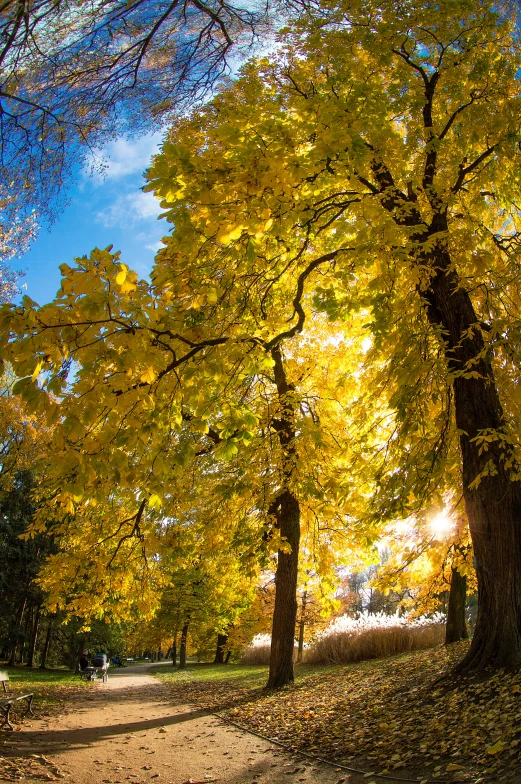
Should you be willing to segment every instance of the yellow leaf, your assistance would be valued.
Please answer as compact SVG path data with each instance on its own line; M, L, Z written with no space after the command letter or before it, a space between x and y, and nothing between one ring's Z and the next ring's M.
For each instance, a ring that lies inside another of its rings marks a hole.
M136 285L131 282L127 279L121 286L121 292L122 294L126 294L136 289Z
M160 496L156 494L152 494L149 499L148 502L149 507L153 509L160 509L162 505L162 500Z
M43 361L40 361L36 366L33 372L32 377L32 381L36 380L40 372L43 365Z
M494 755L499 753L503 751L505 749L506 745L503 741L500 740L490 747L486 749L486 753L490 755Z
M156 380L157 374L153 368L148 367L145 372L141 374L140 378L143 383L151 384Z
M243 226L239 225L229 233L229 236L230 240L234 240L238 239L241 235L243 230Z
M116 277L116 282L118 285L122 285L125 281L127 276L127 267L121 263L120 267L120 271Z

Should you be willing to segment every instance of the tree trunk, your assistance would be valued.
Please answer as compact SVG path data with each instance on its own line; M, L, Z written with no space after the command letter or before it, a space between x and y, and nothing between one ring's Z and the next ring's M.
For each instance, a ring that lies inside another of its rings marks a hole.
M186 669L187 647L187 640L189 625L189 621L186 621L183 626L181 634L180 647L180 654L179 669Z
M217 637L217 641L216 652L213 664L224 664L225 655L224 648L227 643L228 639L228 635L219 633Z
M518 467L502 437L508 434L492 367L492 350L485 346L481 324L477 317L469 294L453 266L446 240L449 230L446 207L432 186L436 172L436 151L432 149L426 155L423 188L435 216L423 222L416 194L406 196L396 188L390 171L378 156L372 161L371 168L379 190L381 203L399 225L420 229L411 233L411 261L422 269L421 281L416 288L427 306L427 316L441 342L454 390L456 426L459 432L465 505L474 551L478 584L478 611L474 636L468 654L456 669L465 671L490 667L516 669L521 666L521 483L512 480L509 471L517 471ZM426 131L432 134L432 99L436 83L433 75L426 90L426 103L422 109ZM479 443L482 435L490 439L486 444Z
M25 596L21 603L20 603L16 619L16 625L14 631L14 638L8 663L8 666L13 667L16 665L16 654L19 634L22 623L23 617L25 611L27 600Z
M294 681L293 657L297 610L297 601L296 597L300 534L300 507L298 499L292 489L292 478L296 460L294 416L294 388L287 380L280 347L276 346L270 351L274 362L274 373L279 405L278 418L272 421L272 426L277 432L283 455L282 468L281 472L285 487L272 504L272 508L280 534L291 548L289 553L279 549L275 579L275 600L273 617L269 675L267 685L268 689L279 688Z
M24 658L27 642L31 636L31 631L33 624L34 611L34 607L29 606L28 610L26 614L22 638L19 653L18 662L21 666L24 662Z
M77 650L73 667L76 675L80 670L79 660L82 653L85 648L85 636L80 641Z
M48 622L46 636L42 652L41 660L40 665L40 669L46 669L47 665L47 659L51 640L53 624L53 619L49 617Z
M468 638L468 632L466 622L466 607L467 577L459 572L458 569L453 567L452 570L447 615L445 644L449 644L455 642Z
M521 485L510 476L520 469L502 436L508 434L492 367L492 349L485 346L481 324L476 315L470 295L454 268L448 246L449 227L446 204L438 195L434 182L437 172L437 151L431 147L425 155L423 192L430 204L430 216L423 221L420 204L413 190L406 195L396 187L391 171L378 155L370 163L381 205L392 215L396 225L410 227L411 261L421 269L418 292L426 304L427 316L441 343L454 390L456 423L459 433L465 506L474 552L478 585L478 611L475 630L469 651L456 670L462 672L490 667L515 670L521 668ZM432 114L433 98L439 74L434 73L426 84L423 120L426 132L432 138L433 121ZM478 442L482 434L491 439L485 444Z
M174 636L172 648L172 665L175 667L177 663L177 631Z
M278 519L281 536L286 539L291 548L290 553L279 550L275 580L275 599L272 628L272 636L270 658L270 666L267 689L279 688L294 681L294 667L293 663L295 630L297 613L297 602L296 598L300 531L300 508L297 498L287 489L280 497L280 508Z
M462 456L464 500L474 551L478 584L478 611L475 631L469 652L457 669L463 671L488 667L518 669L521 665L521 484L512 480L504 464L510 457L507 444L499 440L505 431L505 421L493 373L490 354L485 347L482 332L469 295L462 285L451 265L450 255L440 241L428 264L435 272L423 294L428 304L428 319L442 337L449 371L454 377L455 412ZM439 216L434 230L444 232L448 229L445 216ZM480 434L489 435L494 439L486 443L487 451L478 441Z
M231 655L231 650L228 650L226 654L224 663L226 666L229 662Z
M28 654L27 666L32 668L34 664L36 645L40 623L41 613L41 605L36 608L35 616L31 632L31 636Z
M297 663L301 663L303 656L304 639L305 625L305 615L307 600L307 590L304 590L302 598L301 610L301 614L299 624L299 635L298 646Z

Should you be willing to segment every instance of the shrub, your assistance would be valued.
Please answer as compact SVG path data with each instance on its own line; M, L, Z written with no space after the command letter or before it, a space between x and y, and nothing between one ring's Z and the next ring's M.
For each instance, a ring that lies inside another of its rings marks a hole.
M308 649L304 655L304 662L312 664L340 664L378 658L384 658L400 653L429 648L443 643L445 631L444 616L437 614L431 618L422 617L411 620L406 617L388 616L382 614L370 615L365 613L356 619L345 616L335 619Z

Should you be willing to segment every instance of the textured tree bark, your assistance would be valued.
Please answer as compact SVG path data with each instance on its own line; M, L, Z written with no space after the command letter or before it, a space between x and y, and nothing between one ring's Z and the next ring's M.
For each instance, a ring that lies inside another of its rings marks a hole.
M225 656L224 649L227 643L228 639L228 635L219 633L217 637L216 654L213 663L216 664L224 664Z
M482 334L469 294L460 283L447 250L440 243L430 257L424 256L434 274L423 292L430 322L441 333L449 372L454 373L455 417L460 434L463 474L463 488L466 510L474 551L478 584L478 611L475 631L469 652L457 669L462 671L487 667L517 669L521 666L521 487L519 482L512 481L504 465L508 450L496 437L505 430L505 421L493 372L491 356L487 353ZM432 234L448 231L447 219L442 214L432 226ZM484 451L476 439L484 431L496 435Z
M290 548L290 553L279 549L275 579L275 598L272 628L269 675L267 685L268 689L280 688L294 680L293 658L297 612L297 601L296 597L300 535L300 508L298 499L291 488L293 471L297 457L295 447L294 406L294 387L288 383L280 347L276 346L271 352L274 363L274 373L279 405L279 417L271 423L278 435L283 455L282 475L284 487L273 505L277 524L281 537L285 538Z
M300 510L298 500L289 490L280 497L280 512L279 519L281 536L284 536L291 547L290 553L279 550L275 582L276 587L273 619L269 677L267 685L269 689L279 688L294 681L294 667L293 663L297 609L297 601L296 597L300 532Z
M466 606L467 584L467 577L459 572L458 569L453 567L451 575L451 581L448 604L446 628L445 644L453 643L468 638L468 631L466 621Z
M189 621L186 621L182 628L180 644L180 654L179 669L186 669L187 647L187 639L189 627Z

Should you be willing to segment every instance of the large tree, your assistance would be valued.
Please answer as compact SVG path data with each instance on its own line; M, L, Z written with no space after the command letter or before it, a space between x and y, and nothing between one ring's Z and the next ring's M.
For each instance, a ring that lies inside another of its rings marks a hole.
M256 252L276 276L299 273L319 249L332 254L327 287L321 286L323 306L334 312L365 306L372 309L375 341L387 363L411 332L405 325L394 349L385 338L387 324L407 320L427 325L445 363L446 381L453 389L455 422L459 435L465 504L473 542L479 586L479 611L473 643L462 668L521 665L521 550L518 421L518 394L515 385L519 299L518 180L520 150L519 45L515 30L496 4L450 1L439 4L412 2L398 7L394 4L323 3L323 15L304 22L286 37L286 51L274 62L249 65L242 79L197 117L196 126L180 122L171 137L178 145L165 148L169 169L160 158L152 170L153 184L172 215L183 216L187 202L199 207L179 228L179 236L196 223L202 242L233 243L237 255L247 256L253 224L262 215L270 224ZM403 408L420 374L404 379L394 405ZM276 266L284 253L287 267ZM160 260L168 267L168 250Z
M176 231L158 254L151 290L107 252L98 251L74 269L65 267L62 295L54 305L38 310L27 300L22 309L8 313L3 325L23 338L7 351L25 377L18 386L28 401L58 418L58 402L35 384L40 368L49 371L44 383L52 395L63 394L70 360L76 360L73 404L59 430L68 477L58 496L68 514L85 491L95 496L96 481L110 472L129 488L145 485L133 447L142 458L151 435L171 438L172 422L181 422L186 405L194 428L206 433L229 379L253 378L277 365L275 353L302 330L312 302L333 318L360 319L374 334L369 357L376 377L389 367L396 392L383 403L382 418L408 410L427 365L441 368L450 393L461 450L463 489L477 565L480 607L475 637L464 667L518 666L521 661L518 454L516 430L520 410L515 371L517 356L518 264L519 50L514 31L496 5L445 0L437 5L414 1L398 8L393 4L324 3L318 13L283 34L285 47L276 58L249 64L239 79L193 116L176 123L149 176ZM251 437L243 400L228 407L218 449L233 454L233 441ZM294 388L282 388L277 426L288 467L292 464ZM145 483L153 502L169 472L157 446L158 465ZM395 441L385 428L368 428L376 453L392 451ZM446 427L449 414L438 400L440 427ZM367 491L346 480L347 486L367 500ZM140 512L129 518L139 531Z
M127 599L143 601L139 586L153 585L148 577L156 555L170 550L162 518L189 526L198 525L207 550L228 546L241 519L251 521L241 549L255 559L266 547L278 552L277 585L270 687L292 681L300 530L314 531L309 548L323 572L327 550L343 534L346 506L357 507L350 493L355 478L344 479L350 455L347 403L358 388L346 365L346 345L355 356L363 347L358 323L332 327L322 315L302 338L304 282L321 260L310 263L300 279L299 294L288 303L282 290L265 306L271 313L260 336L256 327L258 299L243 282L243 270L219 249L213 260L217 277L229 292L217 302L214 284L196 244L187 246L191 278L187 297L168 281L151 290L107 252L96 252L73 269L64 266L63 294L54 304L37 309L26 298L22 307L6 311L10 327L28 336L19 343L5 347L19 374L32 372L16 386L30 404L56 422L56 460L48 474L50 495L61 521L56 532L64 537L64 552L52 558L44 580L52 601L60 609L66 595L74 613L96 613L115 596L119 613ZM295 306L300 314L291 328L283 329ZM72 360L75 364L74 381L67 387L66 374ZM326 345L328 357L317 364L316 355ZM221 527L220 546L214 542L213 526ZM271 286L259 267L259 287ZM223 275L237 275L237 284L228 286ZM168 248L172 254L185 235ZM37 383L40 368L49 370Z

